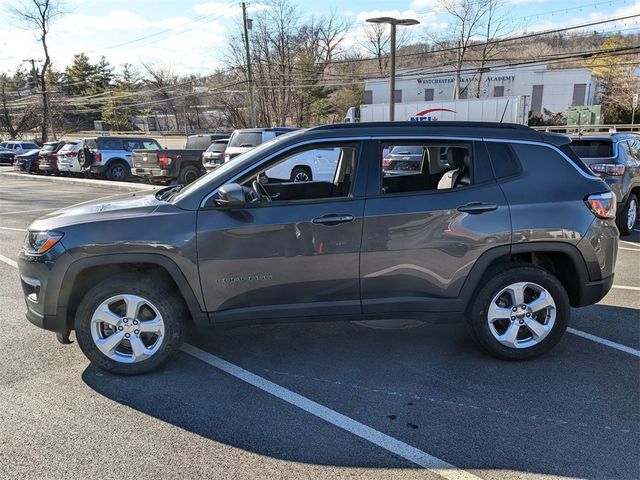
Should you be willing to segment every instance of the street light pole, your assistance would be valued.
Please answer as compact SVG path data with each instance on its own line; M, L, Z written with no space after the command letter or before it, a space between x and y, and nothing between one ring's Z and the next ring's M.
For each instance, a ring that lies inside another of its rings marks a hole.
M414 19L401 19L390 17L378 17L367 19L366 22L373 23L382 23L390 25L390 70L389 93L389 121L395 121L395 94L396 56L396 34L397 26L410 26L419 24L420 22Z
M389 121L393 122L395 119L395 80L396 66L395 62L396 56L396 23L391 23L390 26L391 31L390 34L390 90L389 117Z

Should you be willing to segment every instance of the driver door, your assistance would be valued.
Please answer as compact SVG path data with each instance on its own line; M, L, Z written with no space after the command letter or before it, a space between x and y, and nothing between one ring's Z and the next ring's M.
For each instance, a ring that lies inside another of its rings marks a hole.
M213 204L202 209L198 212L197 243L201 283L206 305L214 322L230 322L244 320L322 317L337 314L360 313L359 256L363 222L365 178L366 170L360 163L361 146L359 142L352 143L308 145L278 156L264 165L247 172L236 181L246 189L248 202L243 208L224 209ZM291 182L289 172L282 173L285 169L294 168L303 160L313 173L318 167L326 171L328 149L336 153L332 175L317 181ZM252 184L259 178L262 186Z

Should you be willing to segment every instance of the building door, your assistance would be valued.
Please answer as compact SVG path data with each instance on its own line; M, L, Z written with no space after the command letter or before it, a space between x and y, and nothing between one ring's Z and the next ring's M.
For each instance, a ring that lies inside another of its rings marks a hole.
M531 109L533 112L538 114L542 113L542 109L543 85L534 85L532 91Z

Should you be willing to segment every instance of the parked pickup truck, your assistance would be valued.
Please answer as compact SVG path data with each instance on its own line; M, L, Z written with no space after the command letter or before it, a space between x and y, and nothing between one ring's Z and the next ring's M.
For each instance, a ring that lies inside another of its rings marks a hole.
M167 184L175 180L180 184L188 184L194 181L206 172L202 162L202 155L211 143L219 137L224 137L223 134L202 134L189 136L184 149L168 149L154 150L142 149L133 151L132 161L133 165L132 174L144 178L155 184Z

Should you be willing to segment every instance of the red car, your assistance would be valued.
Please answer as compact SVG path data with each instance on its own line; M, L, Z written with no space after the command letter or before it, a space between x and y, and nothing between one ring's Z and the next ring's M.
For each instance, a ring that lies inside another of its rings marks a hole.
M58 173L58 161L57 152L68 142L60 141L56 141L54 142L48 142L44 144L39 154L39 170L45 174Z

